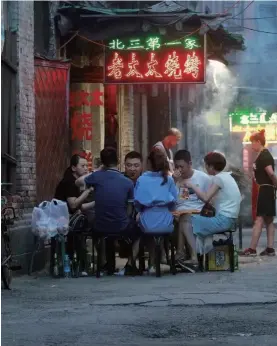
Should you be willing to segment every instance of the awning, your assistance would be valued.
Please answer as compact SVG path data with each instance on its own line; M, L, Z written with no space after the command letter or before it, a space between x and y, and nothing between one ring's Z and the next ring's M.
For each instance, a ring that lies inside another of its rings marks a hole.
M145 7L141 9L136 8L120 9L113 7L117 3L109 4L111 2L90 1L71 2L61 2L56 19L61 36L70 36L77 32L79 36L92 41L102 41L109 40L115 37L126 37L133 34L140 35L145 35L148 31L152 34L159 33L161 29L165 30L165 35L169 39L176 39L198 29L200 35L207 33L208 39L208 51L213 52L220 50L221 55L233 50L244 50L244 41L242 35L234 35L230 33L224 28L223 24L228 18L229 14L215 14L197 13L180 6L174 2L159 2L151 6ZM128 2L129 4L138 2Z

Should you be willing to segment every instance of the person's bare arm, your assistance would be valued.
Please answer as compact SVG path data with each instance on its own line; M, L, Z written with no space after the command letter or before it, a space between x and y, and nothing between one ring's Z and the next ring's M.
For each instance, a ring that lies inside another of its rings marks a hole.
M81 209L81 211L86 211L94 208L95 206L95 201L93 201L91 202L82 204Z
M85 178L89 176L89 175L93 173L89 173L87 174L82 176L77 179L76 178L75 185L81 188L86 186L85 182Z
M195 194L197 195L199 199L206 203L207 202L209 202L216 194L220 188L218 185L214 184L211 186L207 192L202 191L196 186L190 183L187 183L186 186L194 190Z
M268 175L272 181L275 187L277 187L277 178L274 171L272 166L270 165L266 167L265 166L265 170Z
M92 188L88 188L90 189L86 189L78 198L76 197L71 197L67 198L67 201L71 210L76 210L80 208L86 199L89 195L89 193L94 189Z

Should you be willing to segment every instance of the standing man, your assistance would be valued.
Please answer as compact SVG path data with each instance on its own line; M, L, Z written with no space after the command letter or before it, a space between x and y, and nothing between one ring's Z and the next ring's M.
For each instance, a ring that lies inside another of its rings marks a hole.
M138 152L134 151L130 151L125 157L125 170L124 175L130 179L131 179L135 187L135 185L137 180L141 174L142 172L143 167L142 162L142 155Z
M166 156L169 164L170 171L173 175L174 167L173 154L171 149L177 146L182 137L182 133L176 128L170 128L163 140L158 142L154 145L152 150L159 150L163 152Z

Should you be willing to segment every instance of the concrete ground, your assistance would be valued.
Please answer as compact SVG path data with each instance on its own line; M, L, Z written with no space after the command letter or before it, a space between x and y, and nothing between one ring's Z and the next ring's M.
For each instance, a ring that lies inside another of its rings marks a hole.
M103 277L99 279L93 277L74 279L54 279L44 276L14 278L12 291L2 291L2 346L30 346L45 345L49 346L90 345L126 345L211 346L225 346L276 345L277 335L277 257L263 259L259 258L253 259L241 259L240 270L234 273L224 272L215 272L191 274L165 275L161 278L149 277ZM247 246L251 235L250 230L244 232L244 241ZM261 248L265 246L264 234L261 241Z

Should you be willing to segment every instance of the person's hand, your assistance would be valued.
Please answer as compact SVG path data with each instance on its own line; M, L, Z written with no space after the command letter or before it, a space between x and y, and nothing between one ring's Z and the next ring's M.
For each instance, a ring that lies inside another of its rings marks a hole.
M179 170L174 170L174 172L172 176L174 179L174 180L178 180L181 176L181 174Z
M190 181L186 181L185 184L186 187L192 189L193 189L193 185Z
M140 214L139 212L136 216L136 222L138 222L140 218Z

